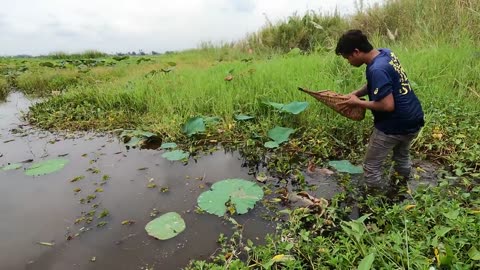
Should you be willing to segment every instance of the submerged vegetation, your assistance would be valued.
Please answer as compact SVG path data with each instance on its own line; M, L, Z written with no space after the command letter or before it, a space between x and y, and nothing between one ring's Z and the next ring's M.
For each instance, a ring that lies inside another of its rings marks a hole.
M480 53L479 48L480 2L467 0L448 0L439 5L436 1L390 0L379 6L364 9L360 2L357 14L347 18L338 14L324 15L311 12L302 16L295 14L283 21L273 23L268 21L266 26L238 43L216 47L208 44L197 50L151 56L109 56L94 51L76 55L57 53L41 58L0 60L0 98L4 98L12 88L45 99L32 107L27 117L30 122L42 128L54 130L122 130L122 138L127 137L132 147L152 137L159 138L163 149L174 149L165 156L172 160L184 160L198 151L220 143L226 148L239 150L253 166L263 161L271 174L291 183L298 189L309 188L302 175L308 165L327 166L329 159L347 159L359 164L373 123L369 112L363 122L353 122L335 113L298 90L299 86L317 90L328 89L345 94L365 83L363 70L352 68L332 51L338 37L345 29L359 27L369 33L376 47L389 47L398 55L424 108L427 123L412 146L415 158L441 164L446 169L437 175L441 179L439 187L421 187L412 192L409 201L393 205L386 203L385 198L371 197L359 202L365 215L355 221L347 221L346 217L351 210L347 203L355 194L339 193L321 215L302 208L287 211L277 234L269 236L265 245L255 246L250 242L242 243L240 224L229 242L220 237L221 252L210 262L197 261L188 266L194 269L228 268L347 269L369 269L372 264L378 269L426 269L431 266L459 269L474 269L479 267L480 255L478 241L480 233L480 191L477 186L480 178L480 129L477 124L480 113ZM354 192L347 178L344 183L347 192Z

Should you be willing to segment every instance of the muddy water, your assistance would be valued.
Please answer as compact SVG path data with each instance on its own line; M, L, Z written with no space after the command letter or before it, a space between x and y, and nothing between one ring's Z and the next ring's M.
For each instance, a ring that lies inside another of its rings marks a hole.
M195 213L197 197L213 183L226 178L241 178L254 181L247 168L242 168L242 158L237 153L226 153L221 150L188 163L171 162L161 157L161 151L128 149L114 137L94 134L56 135L23 126L19 119L20 111L28 109L30 102L20 94L14 92L6 102L0 104L0 166L28 160L38 161L63 156L71 161L64 169L53 174L35 177L26 176L22 170L30 165L26 162L23 169L11 171L0 171L0 269L151 269L178 269L186 265L191 258L205 259L219 247L216 241L220 233L231 234L233 225L215 216ZM144 227L151 219L152 212L165 213L171 211L179 212L184 219L187 229L175 238L165 241L156 240L146 234ZM244 227L244 237L258 243L267 232L273 232L274 225L260 217L268 212L259 206L247 214L234 217ZM85 212L91 211L94 204L98 204L93 222L89 225L73 223ZM96 198L89 203L81 204L80 199L96 193ZM101 220L96 217L106 208L110 214ZM104 175L111 177L103 187L99 185ZM123 220L135 220L134 225L121 225ZM81 181L70 182L75 176L86 176ZM95 226L102 220L109 223L102 227ZM54 243L53 247L42 245L37 242ZM148 183L156 183L156 188L147 188ZM94 192L100 186L104 192ZM160 188L168 188L168 192L162 192ZM73 191L77 188L82 190L77 193ZM76 236L68 241L69 236Z

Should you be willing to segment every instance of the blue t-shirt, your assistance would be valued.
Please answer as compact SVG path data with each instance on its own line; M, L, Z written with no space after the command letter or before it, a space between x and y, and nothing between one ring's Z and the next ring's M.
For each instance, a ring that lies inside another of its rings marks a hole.
M374 124L376 128L385 133L393 135L415 133L424 125L424 115L421 105L410 84L408 78L395 54L388 49L379 49L380 54L374 58L372 62L367 65L366 72L368 94L370 101L379 101L391 93L393 94L395 107L393 112L378 111L372 110L374 118Z

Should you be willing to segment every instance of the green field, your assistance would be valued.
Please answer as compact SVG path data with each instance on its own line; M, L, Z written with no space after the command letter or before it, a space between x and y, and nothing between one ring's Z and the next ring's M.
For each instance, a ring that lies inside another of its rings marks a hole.
M375 269L427 269L431 265L444 269L478 269L480 265L480 190L478 185L480 176L480 89L479 4L475 1L444 0L441 6L434 1L388 1L385 6L360 11L350 18L317 14L295 15L281 22L266 26L238 43L221 46L207 46L194 50L158 55L130 56L124 60L92 52L76 55L57 54L29 59L0 58L0 99L14 89L45 100L32 107L26 118L34 125L49 130L87 130L106 131L133 129L154 132L163 142L175 142L182 148L191 152L205 150L210 146L220 143L225 147L237 149L254 161L268 155L268 168L272 172L303 187L301 174L309 162L321 167L332 159L347 159L357 164L361 162L373 123L371 113L361 122L348 120L298 90L299 86L317 90L328 89L347 94L365 83L364 68L355 69L333 51L337 37L346 29L353 27L365 29L371 37L375 47L390 47L399 58L425 111L426 124L414 144L412 153L415 158L437 163L444 167L439 187L421 188L412 195L412 200L394 205L386 204L381 198L369 197L364 203L371 217L364 221L345 221L342 214L347 210L343 203L350 195L341 193L332 201L324 216L294 210L276 235L272 235L264 246L254 246L240 242L240 230L228 241L223 239L222 252L210 262L195 261L191 267L195 269L227 268L234 269L355 269L368 269L370 259L374 260ZM276 148L267 148L268 131L277 126L295 129L288 140ZM296 101L309 102L307 109L297 115L280 111L265 103L271 102L286 104ZM205 131L188 136L183 130L187 121L199 116L205 123ZM399 35L388 38L387 30L398 29ZM238 121L238 115L252 116L250 120ZM322 26L322 30L311 26L310 20ZM403 21L407 14L411 19Z

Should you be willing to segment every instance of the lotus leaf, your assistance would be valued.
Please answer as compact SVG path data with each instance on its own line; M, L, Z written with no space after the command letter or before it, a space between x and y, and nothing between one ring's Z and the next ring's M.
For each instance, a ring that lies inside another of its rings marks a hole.
M307 102L300 102L296 101L285 105L282 109L282 111L288 112L292 114L298 114L302 112L308 107L309 103Z
M55 172L61 169L67 164L68 164L69 160L60 158L59 159L55 159L47 160L32 164L25 172L26 175L32 176L36 176L48 174Z
M181 150L172 150L174 151L166 152L161 156L171 161L176 161L185 159L189 157L189 153Z
M201 117L192 117L194 118L190 118L185 124L183 128L183 134L184 132L187 136L191 136L195 134L205 132L205 126L204 119Z
M7 165L2 168L3 171L14 170L16 170L22 167L22 164L16 163L11 164Z
M353 174L359 174L363 172L363 170L361 166L355 166L351 164L348 160L343 160L339 161L331 161L327 164L330 164L328 165L334 168L339 172L343 172Z
M128 143L126 143L126 146L133 147L135 147L142 144L145 140L144 138L135 137L131 137L128 141Z
M150 132L138 130L125 130L121 133L120 137L141 137L150 138L156 136L156 134Z
M277 148L279 147L279 143L275 141L267 141L269 142L265 142L264 145L267 148Z
M242 121L249 120L255 118L252 116L245 115L243 114L238 114L240 115L235 115L234 118L238 121Z
M286 104L271 102L263 102L264 104L269 105L279 110L283 110L282 109L285 105Z
M161 144L160 148L165 149L173 149L177 147L177 144L175 143L162 143L162 146Z
M309 103L307 102L301 102L295 101L288 104L277 103L273 102L263 102L264 104L269 105L283 112L285 112L293 114L298 114L302 112L308 107Z
M178 213L174 212L169 212L149 222L145 227L145 229L149 235L154 237L160 240L166 240L172 238L176 236L180 233L185 230L186 226L184 221L182 217Z
M241 179L227 179L217 182L211 186L211 190L203 192L198 198L197 200L199 207L209 213L219 216L223 216L227 210L226 202L229 202L235 209L237 213L242 214L247 213L249 209L253 208L256 202L264 196L262 188L253 182Z
M221 118L214 116L216 117L207 117L204 119L205 123L214 124L215 124L221 121Z
M290 134L294 133L294 129L289 128L281 127L276 126L276 127L268 131L268 137L270 138L279 144L284 143L282 142L288 141Z

